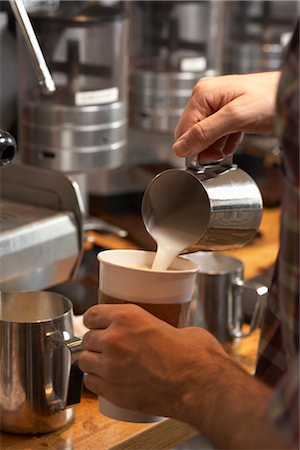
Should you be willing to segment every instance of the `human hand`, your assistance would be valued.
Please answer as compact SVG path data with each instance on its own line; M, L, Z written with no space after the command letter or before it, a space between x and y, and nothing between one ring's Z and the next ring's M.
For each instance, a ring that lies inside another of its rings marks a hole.
M273 121L275 113L276 95L280 72L267 72L245 75L229 75L202 79L196 84L190 99L181 116L174 133L176 141L172 149L178 156L185 157L199 154L199 162L205 162L221 160L227 155L232 153L243 138L243 133L267 133L273 131Z
M85 384L88 389L118 406L158 416L165 416L186 422L200 430L209 438L215 447L232 449L241 448L282 449L287 448L280 435L265 413L271 392L269 388L244 371L233 359L228 356L215 338L204 329L193 327L177 329L155 317L138 306L131 304L102 304L91 307L84 315L84 324L91 329L83 338L83 350L79 358L79 368L86 373Z
M118 406L155 415L167 416L185 420L188 416L184 406L185 398L194 397L190 390L196 386L199 393L199 383L195 382L209 361L210 355L215 354L225 354L219 343L205 330L198 328L186 328L178 329L158 319L138 306L134 305L111 305L105 304L91 307L84 315L84 324L91 329L83 338L83 351L79 359L79 365L82 371L86 372L85 383L86 387L93 392L105 398Z
M271 394L271 390L246 372L226 354L216 339L204 329L194 327L190 328L175 328L162 321L135 304L119 305L102 304L91 307L84 315L84 324L90 329L83 338L83 350L79 358L79 368L86 373L85 384L88 389L118 406L158 416L170 417L190 424L203 432L217 448L245 448L280 449L287 448L278 430L264 413Z

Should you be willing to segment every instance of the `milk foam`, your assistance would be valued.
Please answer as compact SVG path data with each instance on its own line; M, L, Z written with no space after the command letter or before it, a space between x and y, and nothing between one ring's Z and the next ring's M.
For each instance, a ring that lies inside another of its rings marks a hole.
M167 270L172 263L175 258L185 249L194 244L197 238L194 234L189 233L172 229L168 227L160 227L152 230L152 235L155 240L157 244L157 249L155 257L152 266L152 270Z

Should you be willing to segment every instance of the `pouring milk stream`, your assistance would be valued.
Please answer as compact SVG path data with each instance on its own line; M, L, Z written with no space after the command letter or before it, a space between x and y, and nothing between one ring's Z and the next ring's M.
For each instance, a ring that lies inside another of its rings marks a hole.
M200 214L200 220L194 212L194 207L196 199L194 197L192 202L185 201L181 196L178 196L178 204L174 205L170 204L168 208L164 209L160 216L158 221L151 220L151 236L156 241L157 247L155 258L152 266L152 270L167 270L175 258L182 252L197 242L198 238L199 232L203 227L203 220Z
M158 229L152 231L152 236L157 244L157 248L155 257L152 266L152 270L159 270L157 271L167 270L173 261L179 254L196 241L196 237L192 234L179 231L173 229L166 224Z

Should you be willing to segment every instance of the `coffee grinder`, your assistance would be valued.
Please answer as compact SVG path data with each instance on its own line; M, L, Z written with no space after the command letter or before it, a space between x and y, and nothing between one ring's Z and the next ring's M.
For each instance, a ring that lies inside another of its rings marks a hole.
M94 172L89 177L89 187L95 195L106 196L126 193L143 192L157 170L180 165L185 162L172 155L171 149L174 129L183 109L189 98L193 88L199 78L221 73L223 40L222 35L224 2L196 1L163 1L130 1L129 16L130 29L129 38L130 69L129 86L129 113L128 156L126 166L119 169L108 171L101 171L101 178Z
M115 168L123 164L126 158L127 130L127 56L127 16L124 2L63 1L47 2L39 1L28 6L28 15L38 42L38 48L42 50L56 89L48 96L37 82L35 66L29 56L28 47L32 47L32 39L26 28L26 22L15 14L18 21L18 38L19 62L23 72L20 81L19 124L20 153L26 164L71 174L75 177L81 186L83 197L87 203L85 172L97 168ZM22 6L22 2L19 0L14 4Z
M131 77L131 122L133 127L146 131L172 133L180 116L182 110L190 97L191 91L199 78L219 73L221 69L221 44L220 33L221 5L215 2L195 1L154 1L145 3L137 0L134 4L133 14L136 16L133 24L139 24L132 29L133 36L132 55L133 67Z

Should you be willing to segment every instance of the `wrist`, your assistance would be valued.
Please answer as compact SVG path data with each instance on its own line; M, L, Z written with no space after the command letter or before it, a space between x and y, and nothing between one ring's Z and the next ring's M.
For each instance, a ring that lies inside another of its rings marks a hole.
M200 363L191 377L188 387L183 396L182 401L183 404L182 409L183 413L181 420L188 418L188 423L204 432L209 437L212 433L216 418L220 412L230 400L231 396L231 379L238 374L239 377L248 375L233 359L222 350L218 350L210 351L208 355L202 356Z

